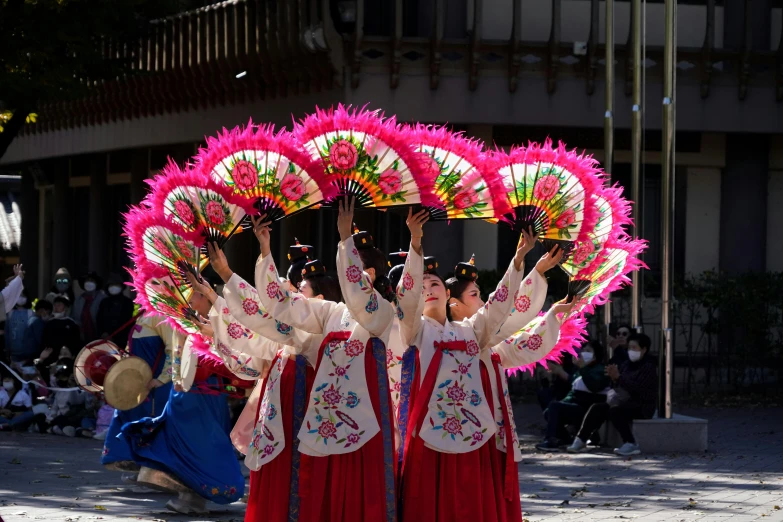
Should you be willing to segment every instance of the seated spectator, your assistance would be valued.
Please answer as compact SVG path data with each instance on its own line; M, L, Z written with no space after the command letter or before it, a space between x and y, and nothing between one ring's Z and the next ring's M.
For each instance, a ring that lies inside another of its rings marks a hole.
M43 349L43 333L45 325L52 318L53 304L43 298L35 304L35 313L28 324L24 334L24 340L25 352L27 355L26 363L32 363L32 361L40 356Z
M71 359L71 365L74 356L79 352L83 345L80 338L79 327L68 314L69 302L66 296L57 296L54 301L52 319L45 324L42 335L42 344L43 350L40 356L40 360L36 364L45 382L52 382L49 367L58 362L62 358L67 357Z
M619 368L615 365L607 365L606 372L612 383L612 389L605 403L592 405L585 416L582 426L569 450L573 452L583 451L585 447L585 438L595 431L608 419L618 431L623 441L623 445L613 451L617 454L623 456L639 455L641 451L634 438L632 431L632 420L652 418L655 412L658 382L656 365L649 355L650 338L642 334L632 334L629 340L627 353L629 360L623 363Z
M628 340L631 334L631 328L627 325L621 325L616 331L614 337L609 336L608 344L611 351L610 356L609 364L620 365L628 360L627 350Z
M605 367L602 361L605 355L605 350L602 344L592 340L582 348L579 357L576 362L577 370L572 376L571 389L566 397L561 401L552 401L544 414L548 424L544 441L535 447L542 451L557 451L560 447L569 443L566 425L580 425L585 414L593 404L605 401L609 385L609 380L605 374Z
M55 391L53 400L46 418L50 432L59 435L66 435L72 437L77 435L77 429L83 429L86 419L95 418L94 412L95 404L94 396L80 389ZM78 388L72 368L62 365L55 370L56 386L63 389Z
M122 279L114 274L108 278L107 290L109 295L101 301L97 315L97 327L101 337L108 338L112 335L109 340L121 348L126 347L132 324L127 324L134 314L134 304L132 300L123 294L124 285Z
M33 421L35 415L32 410L33 406L32 397L31 393L27 385L9 375L3 377L3 387L0 391L0 431L23 431L27 429Z
M33 353L27 353L27 347L25 341L25 334L27 326L32 319L34 315L28 302L26 294L23 290L21 294L17 299L14 308L6 315L5 334L5 340L6 354L10 359L12 366L18 368L28 361L33 359L37 354Z
M537 397L542 410L546 410L551 402L562 400L567 396L571 389L572 376L577 370L573 357L569 356L565 356L561 364L557 364L553 362L548 363L548 376L540 380L540 387L537 391Z

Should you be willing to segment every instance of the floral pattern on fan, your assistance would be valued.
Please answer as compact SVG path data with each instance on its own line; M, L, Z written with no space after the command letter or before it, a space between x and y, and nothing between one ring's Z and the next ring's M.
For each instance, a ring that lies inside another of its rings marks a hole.
M195 322L196 312L189 306L189 299L192 294L193 290L189 287L176 281L167 270L150 265L146 266L138 266L132 284L136 292L136 300L148 313L166 316L175 328L186 333L195 333L200 332Z
M196 168L206 176L226 186L234 194L243 198L260 213L265 213L269 219L276 220L321 203L325 195L330 195L330 186L326 183L323 167L308 157L290 133L284 130L275 133L273 126L254 126L251 121L247 126L226 130L218 136L207 140L207 147L200 150L196 160Z
M485 167L487 160L480 142L466 138L460 134L451 132L444 127L432 127L419 124L407 131L409 140L416 151L426 155L428 177L434 180L433 194L440 200L443 209L430 209L432 219L483 219L499 217L511 211L507 201L502 180L497 171Z
M419 203L440 206L431 193L433 180L428 178L424 156L414 151L393 118L384 120L377 111L351 110L341 105L327 111L318 110L295 127L294 134L312 159L323 163L326 174L326 179L336 190L336 196L352 195L360 205L367 207L384 207Z

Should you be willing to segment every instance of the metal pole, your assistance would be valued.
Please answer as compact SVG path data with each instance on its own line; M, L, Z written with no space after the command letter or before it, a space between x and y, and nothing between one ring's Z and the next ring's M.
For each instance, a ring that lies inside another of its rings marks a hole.
M673 224L674 196L673 192L675 171L675 92L676 36L676 0L665 0L664 90L662 103L663 116L662 173L662 291L662 306L661 323L663 344L660 356L660 371L665 374L665 384L663 392L659 398L659 417L663 411L664 418L672 418L671 401L673 370L673 331L671 320Z
M641 79L642 66L641 59L641 13L641 0L632 0L632 28L633 65L632 124L631 132L632 142L631 190L631 199L633 203L632 217L634 224L634 236L638 236L641 228L641 217L639 211L639 207L641 196L641 175L642 105L641 94L642 90ZM631 319L635 330L641 333L642 327L640 318L641 304L640 300L641 290L640 271L633 271L632 276L632 302Z
M615 77L614 56L614 0L605 0L605 99L604 144L605 152L604 169L607 174L607 183L611 185L611 176L613 168L614 148L614 131L613 114ZM612 316L611 300L609 296L603 309L605 344L608 346Z

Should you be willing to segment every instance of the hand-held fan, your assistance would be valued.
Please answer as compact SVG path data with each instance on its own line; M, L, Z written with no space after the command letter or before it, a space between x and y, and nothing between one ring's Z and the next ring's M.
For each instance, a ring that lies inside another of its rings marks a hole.
M646 247L646 241L637 239L632 241L620 241L604 248L600 255L600 259L595 262L591 267L582 271L576 276L575 281L585 281L590 283L582 292L577 305L580 312L587 313L592 313L597 306L605 303L608 295L631 281L626 274L647 267L638 257Z
M152 190L142 203L158 212L162 211L164 217L188 232L197 232L208 242L216 242L221 248L233 234L241 230L247 210L243 205L244 201L240 200L231 193L229 189L192 169L182 170L173 162L169 162L162 174L149 181Z
M567 151L562 141L555 150L552 146L551 140L547 139L543 146L534 143L513 149L509 154L499 151L492 152L493 166L502 178L512 211L501 219L509 222L516 232L531 227L549 251L556 244L566 251L562 259L567 259L576 241L584 241L595 225L597 216L593 205L589 205L591 196L604 183L595 161L592 157L577 154L573 151Z
M547 361L560 363L564 354L576 355L576 349L584 343L588 336L587 323L583 316L573 313L559 325L547 325L547 315L543 314L538 316L525 326L521 331L528 334L520 345L522 349L532 349L535 344L541 345L541 330L550 327L559 327L557 343L546 355L528 364L506 369L508 375L525 372L532 373L537 365L545 367ZM508 339L504 342L508 343Z
M444 127L434 127L419 124L407 130L407 140L412 144L415 151L425 154L427 158L428 177L433 180L433 192L440 202L440 207L429 208L432 220L469 219L482 219L497 218L511 212L502 179L497 170L486 168L487 158L480 143L451 132Z
M267 218L274 221L318 204L334 195L335 190L326 180L322 162L314 160L303 151L291 133L284 130L275 133L273 126L253 126L251 121L247 126L226 130L216 138L207 138L207 147L201 149L195 159L194 169L217 182L226 186L233 194L243 198L259 213L267 214Z
M146 263L136 266L136 272L128 270L133 278L132 285L136 293L136 301L148 313L166 316L173 327L186 333L195 333L199 331L197 324L197 313L189 306L189 300L193 292L192 288L176 281L167 270Z
M598 189L600 190L591 197L591 202L597 213L597 221L592 231L590 231L586 240L577 242L572 256L565 262L560 267L571 277L590 266L598 257L605 244L627 237L624 227L632 222L630 218L630 203L622 197L622 188L615 186Z
M335 197L353 196L359 205L366 207L386 207L420 203L426 206L439 207L439 201L432 194L432 181L429 177L426 158L415 152L402 131L393 118L384 119L378 111L369 111L365 109L350 109L340 105L327 111L316 108L316 113L308 116L300 124L295 124L294 135L312 159L323 163L327 179L336 189Z
M202 252L203 239L197 232L185 232L183 228L165 220L157 213L150 209L144 209L137 207L132 207L124 217L126 222L125 229L125 234L128 238L129 252L133 261L137 266L147 262L164 268L177 277L180 284L187 285L186 273L199 274L208 263L208 257Z

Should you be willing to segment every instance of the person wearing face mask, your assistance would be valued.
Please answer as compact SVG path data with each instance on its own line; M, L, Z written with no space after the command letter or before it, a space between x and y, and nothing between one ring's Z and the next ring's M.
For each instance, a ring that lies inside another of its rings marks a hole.
M102 279L94 272L90 272L79 279L79 284L84 291L77 299L71 311L71 316L80 328L82 342L88 343L98 339L102 332L98 330L97 316L101 303L106 296L102 289Z
M75 297L72 286L72 278L70 273L67 268L62 267L57 270L55 275L53 284L49 292L45 297L46 300L53 304L56 297L61 296L67 297L71 303L75 303Z
M124 284L121 278L113 273L108 279L107 288L108 296L100 302L97 317L97 326L102 338L108 338L109 335L114 334L109 340L121 348L125 348L132 325L127 323L133 317L134 309L134 304L132 300L123 294ZM123 329L118 331L123 325L127 325Z
M2 381L2 389L0 389L0 431L7 431L14 430L19 431L26 430L33 420L35 415L32 410L32 395L28 386L9 375L4 375Z
M649 337L643 334L631 334L628 343L628 360L619 366L608 364L605 371L611 381L612 389L605 404L594 404L587 413L577 438L582 440L583 435L594 432L607 420L611 421L623 440L623 446L614 449L614 453L623 457L641 454L641 450L637 444L632 432L632 423L634 419L651 419L655 413L658 387L657 366L649 355L651 341Z
M18 367L29 360L32 360L37 354L33 352L28 353L25 341L25 332L34 315L24 290L21 295L17 298L14 308L6 315L5 334L5 347L6 353L10 358L12 365Z
M536 446L537 450L547 452L558 451L570 442L565 427L569 425L581 425L584 416L593 404L605 402L609 388L609 380L605 374L605 367L602 361L605 355L605 350L602 344L592 340L581 349L579 357L576 362L578 369L572 377L571 392L561 401L552 401L545 412L547 423L547 428L544 441ZM594 430L585 434L585 443L593 434Z

